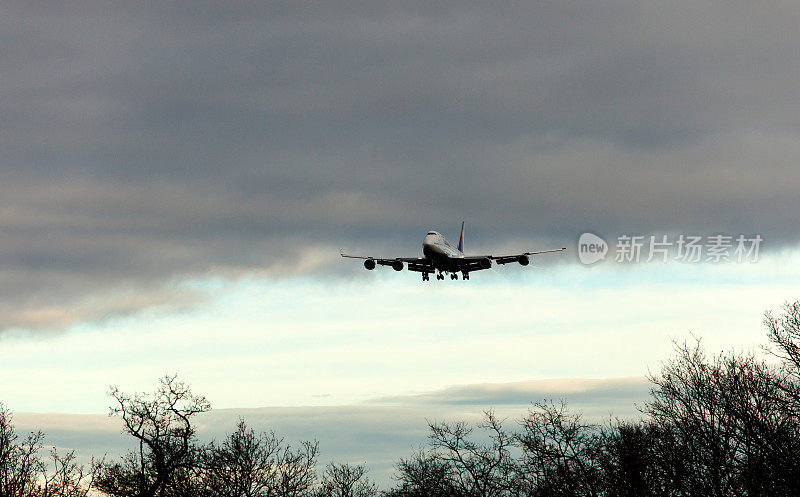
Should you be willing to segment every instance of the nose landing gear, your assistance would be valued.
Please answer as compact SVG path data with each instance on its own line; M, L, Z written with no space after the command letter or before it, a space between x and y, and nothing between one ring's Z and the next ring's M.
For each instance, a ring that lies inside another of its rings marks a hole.
M429 273L425 272L423 272L422 275L422 280L425 281L429 281Z
M462 279L465 280L469 280L469 272L467 271L462 271Z

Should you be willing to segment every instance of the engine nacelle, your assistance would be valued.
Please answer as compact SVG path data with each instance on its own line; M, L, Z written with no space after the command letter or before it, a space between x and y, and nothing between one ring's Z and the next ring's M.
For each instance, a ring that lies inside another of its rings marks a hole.
M491 268L492 264L492 263L491 259L487 257L480 260L479 264L482 269L487 269Z
M392 264L392 268L396 271L402 271L404 267L403 262L399 261L394 261Z
M528 256L524 255L520 255L518 258L519 265L526 266L529 264L530 260Z
M366 259L364 262L364 267L368 270L373 270L376 266L376 262L372 259Z

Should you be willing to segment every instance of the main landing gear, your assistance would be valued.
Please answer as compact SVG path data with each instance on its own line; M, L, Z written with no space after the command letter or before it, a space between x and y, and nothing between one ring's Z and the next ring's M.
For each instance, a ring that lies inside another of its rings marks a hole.
M430 281L430 272L422 272L422 281ZM441 271L436 274L436 280L445 280L445 274ZM461 271L462 279L465 280L469 280L469 272L465 271ZM458 280L458 275L457 271L452 273L449 273L451 280Z

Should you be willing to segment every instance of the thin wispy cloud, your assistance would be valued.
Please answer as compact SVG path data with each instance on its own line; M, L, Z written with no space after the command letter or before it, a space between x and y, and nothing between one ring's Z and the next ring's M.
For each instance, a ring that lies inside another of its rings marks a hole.
M442 390L417 394L386 397L374 399L368 403L404 406L487 406L523 406L535 401L542 401L549 399L569 398L570 402L580 405L624 406L626 410L633 407L634 403L648 397L649 385L644 377L632 377L630 378L595 379L559 379L537 380L509 383L478 384L465 386L455 386Z

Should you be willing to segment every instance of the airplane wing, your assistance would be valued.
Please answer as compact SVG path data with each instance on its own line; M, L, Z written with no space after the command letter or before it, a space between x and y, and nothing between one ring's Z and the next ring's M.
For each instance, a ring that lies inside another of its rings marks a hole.
M423 257L399 258L382 258L367 256L360 256L341 253L341 257L348 258L360 259L364 260L364 266L369 270L374 269L376 265L386 266L390 266L397 271L402 271L406 264L409 271L423 272L433 272L434 269L427 259Z
M515 254L494 256L488 256L497 262L497 264L506 264L514 262L520 262L523 266L528 264L523 262L523 261L533 255L558 252L566 250L566 247L561 247L563 248L519 253L521 254Z
M559 252L566 250L566 246L561 248L537 251L524 252L516 254L495 255L466 256L460 260L464 260L464 270L472 271L490 268L490 264L487 264L487 260L493 260L500 265L517 262L524 266L528 265L530 261L530 256L534 255Z

